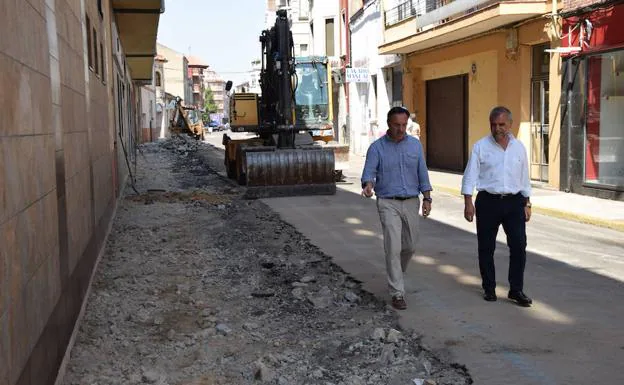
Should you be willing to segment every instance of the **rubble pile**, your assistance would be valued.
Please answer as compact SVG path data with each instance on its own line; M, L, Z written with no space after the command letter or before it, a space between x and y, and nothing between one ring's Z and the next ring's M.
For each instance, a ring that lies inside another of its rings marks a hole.
M105 253L100 263L64 380L64 385L147 384L189 385L212 384L321 384L326 385L401 384L456 385L473 383L464 367L445 361L422 344L419 331L399 330L395 312L384 303L361 289L359 284L261 202L240 199L243 191L218 173L221 163L218 151L199 142L172 139L143 146L137 169L137 188L143 192L150 190L182 192L170 199L134 198L121 201ZM194 196L227 196L223 200L193 199Z

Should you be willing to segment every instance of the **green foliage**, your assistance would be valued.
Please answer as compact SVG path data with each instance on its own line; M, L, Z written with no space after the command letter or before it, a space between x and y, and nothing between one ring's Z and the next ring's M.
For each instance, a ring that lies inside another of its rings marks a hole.
M208 87L205 89L204 96L204 108L206 113L216 113L218 110L217 104L215 102L212 90ZM208 121L210 121L209 118Z

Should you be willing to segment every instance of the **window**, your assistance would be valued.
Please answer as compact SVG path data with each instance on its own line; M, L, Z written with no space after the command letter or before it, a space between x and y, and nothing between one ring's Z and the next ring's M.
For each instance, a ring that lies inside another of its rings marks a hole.
M300 44L300 55L302 56L306 56L308 52L308 44Z
M309 0L300 0L299 3L299 19L302 20L307 20L309 19L310 7Z
M100 43L100 60L101 76L102 82L106 82L105 68L104 61L104 56L103 43Z
M334 18L330 19L325 19L325 38L326 56L335 56L334 43Z
M93 39L92 37L93 45L93 60L94 72L99 75L99 69L98 50L98 46L97 33L95 28L93 28Z
M392 106L402 106L402 72L399 67L392 67Z
M621 122L624 122L624 50L590 56L587 60L588 65L587 74L587 103L585 121L585 183L603 185L624 188L624 126Z
M88 65L92 70L94 66L93 63L93 50L92 45L91 28L91 24L90 20L88 16L86 16L87 46L88 61Z
M161 87L162 85L161 73L157 71L155 74L155 86L157 87Z
M371 102L372 106L369 107L371 112L371 115L372 119L377 119L377 96L378 88L377 79L377 75L375 74L376 75L371 75L372 88L373 92L373 98Z

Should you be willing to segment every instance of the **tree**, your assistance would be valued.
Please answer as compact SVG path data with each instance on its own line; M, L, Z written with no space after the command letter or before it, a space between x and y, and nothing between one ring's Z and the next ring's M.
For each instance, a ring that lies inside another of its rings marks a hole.
M213 113L217 112L218 108L216 103L215 102L212 90L208 87L205 89L204 96L204 107L205 111L209 113Z

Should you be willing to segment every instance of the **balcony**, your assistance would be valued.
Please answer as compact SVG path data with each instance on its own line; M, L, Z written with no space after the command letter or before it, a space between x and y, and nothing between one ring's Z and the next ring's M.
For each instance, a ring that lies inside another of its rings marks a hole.
M381 54L394 54L415 52L455 41L510 24L540 16L550 12L551 3L547 1L529 0L510 0L506 1L486 0L408 0L384 12L385 25L384 36L384 43L378 48Z
M160 14L164 12L164 0L112 0L111 4L114 14L115 21L119 32L119 37L122 43L133 81L147 84L151 83L154 58L156 54L156 40Z

